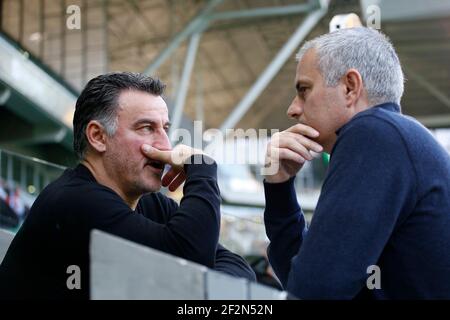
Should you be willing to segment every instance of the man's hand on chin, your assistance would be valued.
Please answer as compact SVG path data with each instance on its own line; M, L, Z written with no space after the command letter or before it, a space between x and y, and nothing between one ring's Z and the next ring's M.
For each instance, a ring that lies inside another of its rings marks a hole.
M284 182L295 176L302 167L306 161L310 161L314 158L312 152L323 152L323 147L311 139L319 137L319 132L311 127L301 124L297 124L284 131L274 134L270 142L267 147L267 151L265 160L266 166L265 180L269 183L279 183Z

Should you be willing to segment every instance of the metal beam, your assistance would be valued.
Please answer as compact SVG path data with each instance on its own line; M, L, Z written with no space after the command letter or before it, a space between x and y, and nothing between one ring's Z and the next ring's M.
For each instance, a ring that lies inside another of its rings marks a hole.
M210 22L221 20L237 19L248 18L256 18L272 16L294 15L309 12L319 7L313 3L309 2L304 4L296 5L291 5L272 7L251 9L245 10L232 11L228 11L211 14L209 17Z
M39 31L41 39L38 41L39 45L39 57L43 62L44 60L44 52L45 48L44 46L45 40L44 36L45 32L45 22L44 18L45 12L45 0L40 0L39 3Z
M63 127L59 128L40 128L38 127L28 132L15 132L7 137L6 140L0 139L0 142L4 145L13 145L17 146L22 145L30 145L43 144L54 143L56 144L61 143L68 133L68 129Z
M278 72L287 60L293 53L299 45L327 12L327 5L323 5L320 9L314 11L309 14L290 38L281 49L272 61L263 72L244 97L239 103L227 119L223 123L220 128L223 133L227 129L234 127L251 107L258 97Z
M422 76L414 71L409 66L403 65L403 69L408 77L413 80L417 82L420 86L427 90L431 95L442 103L448 108L450 109L450 98L444 93L440 90L434 86L427 80Z
M107 0L102 0L103 25L103 34L104 60L105 58L104 65L104 73L107 73L109 70L109 37L108 33L109 17L108 8L109 8Z
M138 4L136 0L128 0L128 4L129 4L136 15L144 28L144 29L148 30L150 28L151 31L155 30L153 23L145 16L142 13L142 11L139 4Z
M216 6L220 4L224 0L210 0L203 10L180 32L176 35L151 63L145 70L143 74L152 75L155 71L172 53L182 42L190 36L194 34L202 31L206 28L208 23L206 18Z
M382 19L382 22L395 21L416 21L446 17L450 14L450 1L434 0L425 1L421 0L398 0L394 1L386 0L360 0L361 11L364 16L365 21L371 13L371 11L366 9L371 5L375 5L379 8Z
M0 106L2 106L6 104L9 99L11 95L11 90L9 88L5 88L0 91Z
M88 61L87 54L88 32L88 25L87 21L88 15L88 4L87 0L82 0L82 15L81 20L82 18L81 25L82 23L81 38L81 49L82 47L81 56L81 78L82 78L81 82L81 87L85 86L88 81L87 77L88 73L88 69L87 67Z
M421 117L417 117L415 118L425 126L429 128L450 128L450 114L444 114L440 115L426 116Z
M0 0L0 31L3 31L3 15L4 11L3 10L4 1L2 0ZM0 175L1 177L1 173Z
M61 29L60 44L60 74L64 79L66 76L66 57L67 59L66 50L66 5L65 0L60 0L60 15L61 15L60 19L61 26L60 24Z
M18 41L22 47L23 45L24 47L24 29L25 17L24 19L25 13L24 14L25 10L24 0L20 0L19 5L19 16Z
M191 37L187 51L186 58L182 75L178 90L172 115L172 125L170 129L169 137L171 137L173 131L179 128L181 121L182 116L187 93L189 88L190 80L191 75L195 61L195 59L200 40L201 34L199 33L194 33Z

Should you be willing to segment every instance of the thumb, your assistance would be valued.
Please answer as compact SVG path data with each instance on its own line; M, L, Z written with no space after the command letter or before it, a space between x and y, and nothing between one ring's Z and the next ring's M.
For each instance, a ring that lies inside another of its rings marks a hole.
M163 151L153 147L152 146L147 144L143 144L141 148L145 156L149 157L148 158L162 162L166 164L171 164L171 151Z

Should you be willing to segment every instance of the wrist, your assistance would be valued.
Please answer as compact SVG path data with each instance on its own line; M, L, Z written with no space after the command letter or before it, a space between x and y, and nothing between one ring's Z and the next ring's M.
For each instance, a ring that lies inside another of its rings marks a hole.
M289 175L285 174L286 175L282 175L276 174L278 175L271 175L265 176L265 182L272 184L281 183L288 181L291 177Z

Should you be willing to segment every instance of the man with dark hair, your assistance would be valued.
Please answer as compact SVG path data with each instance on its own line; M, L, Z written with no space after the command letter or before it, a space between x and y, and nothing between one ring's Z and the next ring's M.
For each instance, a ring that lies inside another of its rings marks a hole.
M200 151L180 144L172 150L167 134L169 123L167 106L161 96L165 87L160 81L140 74L130 73L112 73L96 77L87 84L77 101L73 122L74 130L74 149L81 162L75 169L67 169L63 175L44 189L35 202L27 219L13 241L0 268L0 298L89 298L89 237L92 229L99 229L144 245L193 261L229 274L255 280L254 273L242 258L230 252L218 244L220 221L220 196L217 184L217 164ZM81 290L70 290L66 287L67 269L71 265L78 265L81 270ZM158 192L162 184L173 191L185 181L184 196L180 205ZM162 177L165 164L171 165L171 169Z

